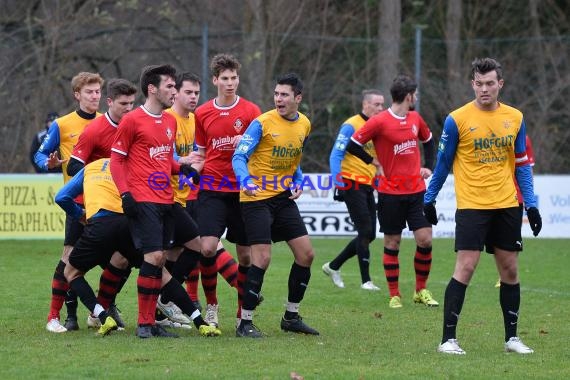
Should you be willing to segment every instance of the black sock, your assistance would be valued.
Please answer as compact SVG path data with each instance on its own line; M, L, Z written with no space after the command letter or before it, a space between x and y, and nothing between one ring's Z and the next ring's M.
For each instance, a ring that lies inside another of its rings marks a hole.
M183 284L186 279L187 279L190 272L197 264L201 256L200 252L184 248L184 249L178 258L170 273L180 284Z
M303 298L309 282L311 276L310 267L305 267L301 266L294 262L291 268L288 283L288 301L294 303L300 303Z
M193 313L197 310L187 294L182 287L180 283L176 280L173 277L169 282L162 287L161 292L162 296L165 296L180 308L182 312L188 316L192 316ZM196 320L193 321L196 323ZM197 327L200 325L196 325Z
M370 259L369 243L369 239L357 237L358 240L356 245L356 249L361 277L362 284L363 284L371 280L369 271Z
M446 342L447 340L456 338L456 329L464 301L467 287L468 286L452 278L448 284L445 292L444 305L443 332L442 343Z
M242 308L246 310L255 310L258 303L259 296L263 283L264 278L265 270L252 264L247 273L247 278L244 287L244 291Z
M71 289L66 293L65 302L65 303L67 311L67 317L73 319L77 319L77 311L78 305L77 294Z
M88 283L83 276L80 276L71 281L70 286L72 290L73 288L74 294L78 295L81 301L87 308L92 314L97 303L97 299L92 288Z
M121 279L118 286L116 294L112 297L112 301L111 304L115 304L117 293L118 295L128 280L129 277L131 273L132 267L130 266L125 269L122 269L116 268L118 273L121 275Z
M516 284L512 285L501 282L500 291L500 303L503 314L505 333L505 342L511 338L517 336L517 330L520 302L520 284Z
M357 254L357 242L358 238L356 237L347 244L345 248L341 251L337 257L330 262L329 267L334 270L339 270L342 265L349 259Z

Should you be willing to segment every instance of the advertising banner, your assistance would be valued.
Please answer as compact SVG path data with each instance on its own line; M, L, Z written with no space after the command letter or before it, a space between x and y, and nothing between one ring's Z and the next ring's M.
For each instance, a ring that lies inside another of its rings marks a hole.
M63 239L64 234L65 216L63 212L54 202L54 196L62 186L62 178L60 174L7 174L0 176L1 197L0 220L0 239ZM333 200L333 187L329 173L305 174L303 185L304 192L297 202L308 231L311 236L335 237L352 236L356 234L355 230L344 203ZM570 238L570 175L537 175L534 179L536 192L543 221L543 228L539 236L554 238ZM443 237L453 238L455 227L455 202L454 179L451 174L437 197L437 207L439 222L433 229L434 238ZM523 236L531 238L532 234L525 215L523 219ZM404 237L413 237L412 233L406 229L402 232Z

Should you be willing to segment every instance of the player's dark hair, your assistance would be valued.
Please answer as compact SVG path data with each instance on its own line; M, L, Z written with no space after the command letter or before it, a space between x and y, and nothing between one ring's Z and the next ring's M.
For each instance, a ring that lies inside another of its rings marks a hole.
M298 74L294 73L287 73L282 75L277 78L276 83L280 85L289 85L291 86L295 96L302 94L303 88L303 83Z
M492 71L495 71L497 75L497 79L499 80L503 79L503 75L502 68L501 64L496 60L492 58L477 58L472 62L471 79L474 80L475 78L475 73L484 74L488 73Z
M230 54L225 53L221 53L214 56L211 61L210 68L211 72L214 77L218 77L222 71L227 70L234 70L239 73L241 66L240 62L238 61L236 57Z
M120 78L112 78L107 83L107 97L113 100L122 95L130 96L131 95L135 95L138 91L136 86L128 80Z
M184 72L177 75L175 83L175 87L177 91L183 86L183 82L187 81L196 84L201 85L201 81L199 77L195 74L191 72Z
M148 97L148 85L154 85L155 87L159 87L161 82L162 76L166 76L172 78L174 81L176 78L176 69L172 65L168 64L161 65L152 65L144 67L141 72L140 82L140 86L144 96Z
M410 77L406 75L400 74L394 79L390 89L391 96L394 103L402 103L407 95L415 93L417 87L417 83Z

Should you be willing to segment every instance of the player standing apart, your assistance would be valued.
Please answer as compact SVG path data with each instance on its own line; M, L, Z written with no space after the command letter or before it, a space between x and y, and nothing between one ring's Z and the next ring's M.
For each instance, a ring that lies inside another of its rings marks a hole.
M450 113L445 120L435 170L424 199L426 217L433 225L438 223L434 201L453 167L457 203L455 239L456 263L454 272L445 292L442 339L437 351L449 354L466 354L456 339L456 329L468 286L480 258L481 252L485 246L488 253L493 253L501 281L499 300L503 314L505 337L505 351L523 354L534 353L517 336L520 301L520 287L518 273L518 252L522 251L521 220L513 177L513 172L522 192L530 225L535 237L541 231L542 223L534 192L531 168L528 161L525 144L526 128L522 112L497 100L504 83L501 66L494 58L475 59L472 64L471 83L475 96L474 100Z

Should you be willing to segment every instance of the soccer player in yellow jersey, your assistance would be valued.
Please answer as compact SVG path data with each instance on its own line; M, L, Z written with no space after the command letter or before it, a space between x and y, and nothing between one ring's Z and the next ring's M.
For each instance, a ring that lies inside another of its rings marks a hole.
M518 272L518 253L522 251L521 220L513 177L514 172L522 193L530 225L535 237L541 231L542 223L534 192L532 175L525 144L526 128L522 112L497 100L504 83L502 67L494 58L477 59L472 63L471 84L475 94L475 99L449 114L445 121L441 139L439 144L436 168L424 198L424 212L429 222L437 225L436 198L452 167L455 178L455 187L457 203L455 240L456 264L454 272L445 292L443 324L443 337L437 351L449 354L466 354L456 339L456 329L464 301L467 288L484 248L494 256L501 281L500 292L500 303L503 314L505 335L505 351L528 355L534 351L524 344L517 335L520 300L520 288Z
M68 182L71 177L67 174L67 166L73 149L86 125L99 115L97 111L99 105L103 80L99 74L87 72L81 72L72 78L71 85L74 97L78 104L78 109L68 114L58 118L52 123L42 144L35 155L36 165L45 171L62 165L64 182ZM82 234L83 226L78 222L66 216L64 246L61 259L56 267L52 282L52 297L46 327L48 331L58 333L78 329L76 310L77 310L77 298L68 292L69 286L63 274L64 269L73 246ZM60 310L65 299L68 315L64 326L60 322ZM58 157L58 149L62 157ZM81 199L76 200L81 203Z
M253 323L253 311L257 305L265 273L271 260L271 242L286 241L295 257L290 271L288 283L288 300L285 313L281 321L281 330L307 334L318 335L318 331L305 324L298 312L300 303L308 286L310 278L310 268L314 258L314 252L305 226L295 201L302 193L303 176L300 165L303 149L311 128L310 120L297 110L302 99L303 83L296 74L291 73L278 77L274 92L275 109L260 115L248 127L233 155L232 163L236 176L242 187L240 202L248 241L251 246L251 265L246 278L240 324L236 331L236 336L241 337L259 338L263 336Z
M376 203L374 197L373 179L376 175L376 167L371 164L367 164L355 156L346 153L346 148L352 135L365 124L368 119L384 109L384 97L379 90L371 89L362 91L362 109L360 113L351 117L342 124L331 152L329 160L332 180L335 187L334 199L345 203L358 235L349 242L345 248L330 262L325 263L322 267L323 272L331 277L334 285L340 288L345 288L340 273L340 267L353 256L357 256L361 277L361 288L365 290L376 291L380 290L371 280L369 271L370 259L369 245L376 237ZM368 142L364 147L367 152L374 157L376 156L372 142Z

